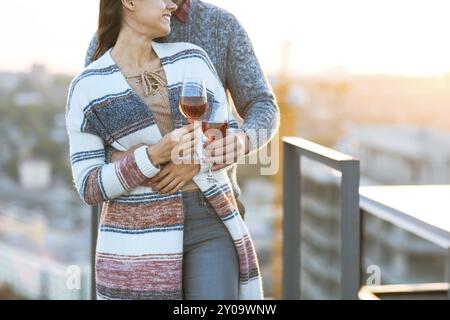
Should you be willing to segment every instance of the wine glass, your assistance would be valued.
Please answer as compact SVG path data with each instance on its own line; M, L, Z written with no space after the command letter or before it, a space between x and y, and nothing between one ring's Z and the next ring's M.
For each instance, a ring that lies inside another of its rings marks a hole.
M208 100L206 87L204 79L198 78L184 78L183 80L181 92L179 102L179 109L181 114L192 124L199 120L205 113L208 109ZM197 147L196 152L197 156L201 159L201 154L202 148L200 144ZM202 135L200 128L194 132L201 141ZM187 156L186 160L190 159L190 156Z
M183 81L181 93L179 101L179 109L181 113L191 124L199 120L202 116L208 109L208 104L206 86L204 80L200 78L185 78Z
M215 141L226 138L229 126L230 108L228 101L214 101L210 103L207 111L203 115L200 119L202 123L203 141L203 147L207 147L207 145ZM211 170L214 163L210 163L208 172L207 181L211 183L217 182L213 175Z

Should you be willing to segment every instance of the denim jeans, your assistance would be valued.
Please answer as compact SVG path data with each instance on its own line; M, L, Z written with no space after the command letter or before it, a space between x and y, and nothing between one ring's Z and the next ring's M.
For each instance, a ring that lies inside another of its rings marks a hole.
M237 253L232 239L224 224L217 215L215 211L200 191L194 192L183 192L183 199L185 219L184 226L184 245L183 268L183 299L188 300L238 300L239 266Z

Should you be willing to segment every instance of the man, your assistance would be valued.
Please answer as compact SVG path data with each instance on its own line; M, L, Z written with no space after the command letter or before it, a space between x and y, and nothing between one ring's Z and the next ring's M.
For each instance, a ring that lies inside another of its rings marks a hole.
M273 94L262 71L248 35L238 20L230 13L223 9L199 0L172 0L179 6L171 23L172 31L170 35L158 41L165 42L190 42L203 48L210 57L225 88L230 94L236 108L237 113L243 118L242 132L228 135L225 144L234 143L234 148L221 148L221 140L212 145L214 157L210 161L220 163L223 158L227 159L227 163L213 165L213 171L229 166L230 161L236 163L240 157L254 151L258 150L271 140L278 129L280 114ZM236 181L236 164L227 168L236 199L240 197L241 191ZM95 35L89 47L86 58L86 65L91 64L97 41ZM241 213L245 211L243 205L238 201Z

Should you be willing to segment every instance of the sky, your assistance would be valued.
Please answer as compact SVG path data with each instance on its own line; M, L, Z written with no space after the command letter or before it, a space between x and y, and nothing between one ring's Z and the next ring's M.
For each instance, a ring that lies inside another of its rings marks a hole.
M289 56L287 65L290 72L298 74L316 73L341 68L354 73L384 73L414 75L446 74L450 72L450 18L450 1L445 0L259 0L206 0L227 9L235 14L245 27L251 38L263 69L268 73L277 72L281 66L281 52L284 44L289 43ZM34 63L46 64L52 72L77 73L82 69L86 48L97 26L98 0L15 0L9 1L1 0L0 21L0 71L25 71Z

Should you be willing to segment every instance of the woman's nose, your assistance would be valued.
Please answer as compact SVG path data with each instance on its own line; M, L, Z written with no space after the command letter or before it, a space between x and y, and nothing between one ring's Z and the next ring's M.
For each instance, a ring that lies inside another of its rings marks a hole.
M167 2L167 9L171 11L171 12L176 11L178 7L173 1L169 0Z

